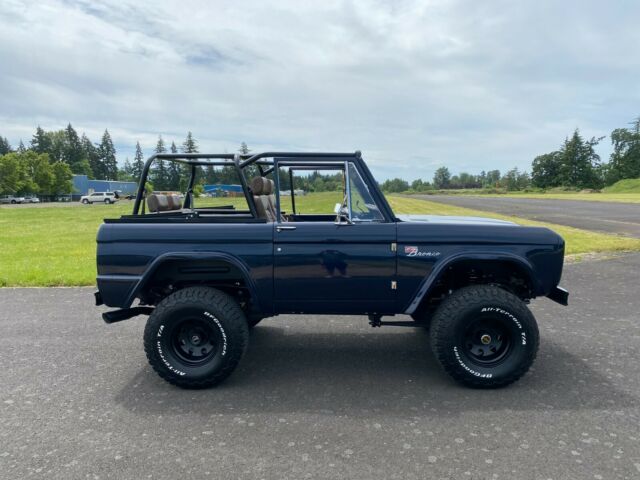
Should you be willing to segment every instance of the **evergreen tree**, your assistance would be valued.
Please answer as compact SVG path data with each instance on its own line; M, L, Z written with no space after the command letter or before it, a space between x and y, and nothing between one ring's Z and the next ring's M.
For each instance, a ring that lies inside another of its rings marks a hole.
M185 140L183 143L182 148L182 152L185 153L197 153L199 152L197 142L193 137L192 133L193 132L189 131Z
M189 131L185 140L182 145L182 153L198 153L198 148L197 141L194 139L191 131ZM186 165L181 165L180 186L180 191L185 191L187 187L187 183L191 175L191 168ZM197 168L196 178L202 178L202 168Z
M139 181L144 167L144 158L142 150L138 140L136 146L134 160L132 166L131 175L134 181Z
M86 163L82 161L85 160L84 150L79 137L77 133L70 123L69 123L64 132L65 134L65 148L64 155L66 163L69 165L73 173L78 174L86 174Z
M84 158L87 160L91 171L89 178L97 178L99 179L104 178L104 173L102 170L102 166L99 158L98 151L96 147L86 135L87 134L83 133L80 140L81 145Z
M123 167L119 172L119 180L126 181L132 181L132 165L127 156L124 162Z
M600 167L600 157L595 153L594 146L598 144L601 139L592 138L590 141L584 141L577 128L571 138L567 138L560 150L560 160L559 181L560 185L581 189L588 188L600 188L601 182L598 176L598 171Z
M109 133L106 128L101 142L98 148L98 152L99 160L104 170L106 180L116 180L118 175L118 167L116 157L116 151Z
M152 172L151 176L151 180L156 190L166 190L168 182L168 175L166 166L165 161L161 159L157 159L154 163L155 165ZM155 153L159 154L166 153L166 149L163 138L159 135L157 143L155 150Z
M168 176L167 185L167 189L173 191L180 191L180 183L181 173L180 164L173 161L168 162L167 172ZM173 155L178 153L178 148L172 140L170 151Z
M9 142L6 138L0 136L0 156L10 153L12 150L11 146Z
M39 125L31 141L31 149L40 154L46 153L50 153L51 149L51 138Z
M26 152L26 148L22 140L23 139L20 139L19 144L17 150L18 153L22 153Z

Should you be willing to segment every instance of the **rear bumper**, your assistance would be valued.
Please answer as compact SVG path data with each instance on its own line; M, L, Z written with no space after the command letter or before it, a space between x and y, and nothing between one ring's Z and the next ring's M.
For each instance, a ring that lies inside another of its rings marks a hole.
M561 287L557 286L552 289L552 291L546 296L550 299L562 305L567 306L568 304L569 292L565 289Z

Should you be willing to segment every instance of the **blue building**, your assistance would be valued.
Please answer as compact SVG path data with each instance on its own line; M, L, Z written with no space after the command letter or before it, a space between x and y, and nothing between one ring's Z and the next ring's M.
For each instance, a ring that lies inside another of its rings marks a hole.
M96 192L110 192L117 191L125 194L135 194L137 187L137 183L133 182L88 179L87 175L73 175L73 189L72 200L78 200L81 196Z
M204 191L209 194L216 196L221 196L225 195L232 196L239 196L244 195L243 190L241 185L229 184L216 184L214 185L204 185Z

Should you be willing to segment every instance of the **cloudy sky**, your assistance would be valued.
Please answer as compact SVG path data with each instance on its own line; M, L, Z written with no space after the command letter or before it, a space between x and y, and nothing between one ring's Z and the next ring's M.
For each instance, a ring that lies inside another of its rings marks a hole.
M576 0L555 1L324 1L320 2L206 1L29 1L1 0L0 5L0 134L16 145L21 138L28 142L37 124L48 130L62 128L69 122L96 141L106 126L112 134L121 160L130 155L137 139L149 153L159 134L179 144L190 129L204 151L235 151L242 140L253 150L350 151L360 149L379 179L396 176L430 179L437 166L446 165L454 172L513 167L528 169L534 156L554 149L578 126L586 137L604 135L640 116L640 3L632 1L609 2ZM602 157L609 157L609 138L599 148Z

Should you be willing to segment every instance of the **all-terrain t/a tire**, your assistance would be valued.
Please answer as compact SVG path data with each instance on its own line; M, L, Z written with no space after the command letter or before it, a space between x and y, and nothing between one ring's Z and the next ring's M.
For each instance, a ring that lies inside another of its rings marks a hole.
M170 383L183 388L206 388L218 384L230 375L236 367L247 348L249 335L247 321L242 310L232 297L216 289L205 287L190 287L178 291L163 299L156 307L147 322L144 333L144 348L150 364L161 377Z
M466 287L456 291L443 301L436 312L431 323L431 343L433 351L438 361L447 373L457 381L467 386L477 388L496 388L505 386L514 382L527 372L535 359L539 343L539 334L536 320L524 302L516 296L496 286L480 285Z

